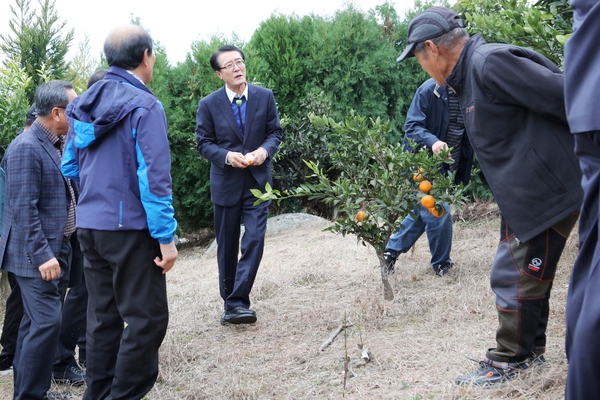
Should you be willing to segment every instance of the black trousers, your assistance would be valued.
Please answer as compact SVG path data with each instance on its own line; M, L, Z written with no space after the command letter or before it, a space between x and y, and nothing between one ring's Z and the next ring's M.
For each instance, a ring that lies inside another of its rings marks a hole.
M78 229L78 236L84 256L84 272L88 293L87 330L87 371L87 389L84 395L84 400L121 399L133 400L143 398L152 388L158 375L158 351L166 333L168 318L166 280L161 268L155 265L154 258L161 255L158 241L152 238L147 230L139 231L106 231Z
M64 299L63 305L61 330L55 356L54 370L58 372L64 372L68 366L75 366L76 362L74 357L76 345L80 345L80 363L85 363L85 320L87 308L87 290L83 277L73 280L73 271L77 274L84 274L81 268L75 268L74 264L82 262L78 241L72 236L70 241L72 248L72 257L68 260L70 273L61 280L61 299ZM0 369L6 369L12 365L17 343L18 332L23 315L23 306L20 289L13 273L8 272L8 278L11 291L7 299L5 316L0 343L2 350L0 354ZM65 296L67 281L70 287L74 280L75 286L71 288Z
M19 330L17 346L14 358L14 400L43 399L51 384L51 377L53 361L58 342L61 323L61 306L68 283L69 277L69 266L72 254L72 248L70 243L67 241L62 243L60 253L57 257L62 273L60 278L50 281L45 281L41 277L31 278L16 276L21 292L24 311Z
M224 310L230 310L239 306L250 308L250 295L263 254L267 224L269 201L254 207L256 199L249 189L258 188L258 184L249 171L246 169L243 193L239 202L230 208L214 204L214 223L217 245L217 258L219 274L220 293L224 303ZM240 225L243 220L245 230L240 243ZM237 257L241 249L241 257Z
M6 369L12 366L14 355L16 350L19 327L23 316L23 305L21 295L21 291L17 283L15 275L11 272L7 272L11 292L8 297L6 303L6 308L0 343L2 350L0 354L0 362L2 365L2 369Z
M523 361L529 357L544 354L546 343L546 330L549 314L549 299L557 265L569 235L578 218L578 212L573 214L526 242L519 242L503 217L501 223L501 238L492 267L490 278L491 287L496 295L496 304L499 322L496 334L496 347L488 349L485 357L496 366L504 368Z
M566 351L569 364L565 396L566 400L593 399L598 398L600 391L600 381L597 376L600 366L600 342L597 337L600 330L600 296L598 291L600 286L600 131L575 134L575 152L579 160L583 175L582 184L584 195L579 226L579 254L572 271L566 307Z
M62 315L62 322L58 345L55 357L54 368L55 372L64 372L69 366L77 366L77 362L74 358L76 346L80 344L79 361L80 364L85 364L85 339L81 343L80 337L85 335L86 318L88 295L86 284L83 278L80 283L75 286L70 288L64 301Z

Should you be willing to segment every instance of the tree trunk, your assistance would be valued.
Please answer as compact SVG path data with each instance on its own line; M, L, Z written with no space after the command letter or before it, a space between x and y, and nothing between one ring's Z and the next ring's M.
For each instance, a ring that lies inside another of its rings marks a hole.
M378 251L378 258L380 263L381 277L383 285L384 293L384 299L390 301L394 299L394 293L392 288L389 282L386 264L383 254L383 251L380 255Z

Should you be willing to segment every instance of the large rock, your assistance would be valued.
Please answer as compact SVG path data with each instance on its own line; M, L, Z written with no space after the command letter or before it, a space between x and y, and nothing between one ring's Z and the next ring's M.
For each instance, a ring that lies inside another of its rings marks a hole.
M328 220L317 216L303 213L291 213L287 214L283 214L267 219L267 226L266 237L275 235L287 230L302 228L300 227L327 225L331 223ZM216 255L217 245L215 240L203 254L206 257L211 257ZM240 241L244 231L244 227L242 224L241 228Z

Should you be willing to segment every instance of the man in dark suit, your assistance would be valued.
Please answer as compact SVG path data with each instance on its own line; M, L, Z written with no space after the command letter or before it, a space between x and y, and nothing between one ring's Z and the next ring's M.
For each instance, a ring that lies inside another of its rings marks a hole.
M14 399L44 399L50 386L53 359L57 346L61 322L61 293L65 292L69 276L68 270L72 256L72 247L69 239L75 229L74 216L75 195L70 183L61 173L62 137L69 131L65 110L68 104L77 96L69 82L59 81L50 81L37 88L35 99L37 111L37 119L28 130L17 137L8 148L2 162L6 175L5 205L0 248L0 264L3 269L13 273L21 290L24 312L19 330L17 346L13 362L14 372Z
M199 101L196 133L199 153L211 162L210 183L212 200L214 207L214 224L217 243L217 257L219 272L220 293L224 303L224 312L221 318L221 324L240 324L256 322L256 314L250 307L249 296L262 258L268 213L268 202L254 206L255 199L249 189L264 190L266 183L272 183L271 161L279 147L282 132L272 90L246 83L246 71L244 53L235 46L222 46L211 56L210 63L217 76L225 82L224 88L218 90ZM243 221L245 229L241 245L241 256L238 260L240 229L240 221Z

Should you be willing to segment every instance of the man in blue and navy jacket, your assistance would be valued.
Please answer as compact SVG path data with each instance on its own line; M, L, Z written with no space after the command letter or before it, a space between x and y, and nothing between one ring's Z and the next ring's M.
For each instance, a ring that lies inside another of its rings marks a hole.
M446 148L452 148L451 154L454 161L450 164L442 164L442 173L455 172L455 183L468 184L473 161L473 150L466 134L463 120L456 96L445 86L439 86L434 79L428 79L417 90L408 111L405 124L405 136L403 145L406 150L411 150L409 139L413 140L419 148L424 146L432 153L437 153ZM439 217L435 216L419 204L415 205L415 217L409 215L403 220L386 245L384 256L389 273L393 273L396 260L399 255L407 252L423 234L427 234L431 256L431 265L436 276L444 276L454 266L450 256L452 244L452 217L449 204L443 203L445 212Z
M128 25L114 29L105 40L104 51L110 67L104 79L96 83L67 110L70 126L62 167L65 176L80 180L81 191L77 208L78 235L85 258L85 278L89 292L87 338L87 389L83 399L112 398L140 399L154 386L158 373L158 350L167 330L168 314L165 274L173 267L177 256L174 240L176 225L172 203L170 167L171 163L167 134L167 125L163 106L145 85L151 80L155 58L151 38L140 26Z

